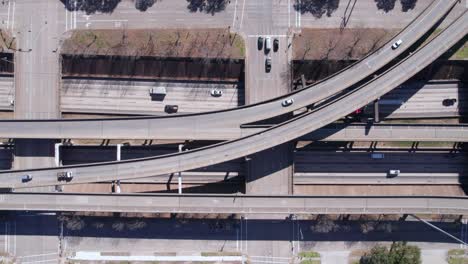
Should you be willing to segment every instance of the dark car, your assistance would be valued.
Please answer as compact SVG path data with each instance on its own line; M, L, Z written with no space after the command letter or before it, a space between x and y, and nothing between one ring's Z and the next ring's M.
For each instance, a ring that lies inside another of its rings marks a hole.
M32 180L32 176L28 174L29 175L23 175L21 179L22 182L24 183L28 182Z
M268 57L265 61L265 70L266 72L270 72L271 70L271 59L269 58Z
M279 40L275 38L273 42L273 51L276 52L278 51L279 47Z
M263 41L264 43L263 38L264 37L258 37L258 43L257 41L258 50L262 50L263 46Z
M165 112L169 114L173 113L177 113L178 111L178 105L166 105L164 109Z

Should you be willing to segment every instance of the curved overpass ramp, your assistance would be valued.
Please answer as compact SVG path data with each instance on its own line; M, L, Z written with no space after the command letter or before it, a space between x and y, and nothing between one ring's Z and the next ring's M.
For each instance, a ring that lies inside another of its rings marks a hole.
M54 168L37 169L26 171L8 171L0 172L0 187L13 188L92 182L111 180L137 178L166 174L189 170L238 158L267 149L300 137L328 124L349 113L371 102L399 85L428 65L449 49L468 33L468 16L465 10L449 27L444 30L435 38L416 51L389 70L360 87L346 93L318 107L312 111L254 135L186 152L149 158L97 164L92 164ZM71 182L57 182L57 172L70 171L75 175ZM27 173L32 176L33 180L27 183L21 183L21 176Z
M416 42L445 16L458 1L454 0L435 0L404 29L399 34L378 50L370 54L357 63L321 82L302 90L274 99L260 103L233 109L199 114L158 117L148 117L117 119L74 120L0 120L0 137L13 138L66 138L119 139L146 139L150 138L167 139L191 139L208 138L214 140L228 137L237 138L243 135L238 131L230 129L252 122L266 119L284 114L320 101L348 88L376 72L401 54ZM281 101L288 97L294 97L294 108L281 106ZM398 39L405 40L397 50L391 50L391 44Z
M251 214L348 214L454 214L459 215L468 214L468 198L464 197L386 196L337 196L333 197L325 196L265 196L207 195L160 195L126 194L111 195L107 194L72 194L56 193L52 194L44 193L12 193L0 195L0 210L41 211L123 212L168 213L223 213L230 214L234 213Z

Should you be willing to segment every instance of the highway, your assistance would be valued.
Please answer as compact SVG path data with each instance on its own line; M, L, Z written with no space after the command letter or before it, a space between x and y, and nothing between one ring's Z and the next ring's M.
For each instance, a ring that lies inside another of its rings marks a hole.
M453 82L449 81L443 82L436 81L425 84L417 82L399 87L393 90L381 98L379 102L379 110L381 114L381 118L420 118L429 117L433 118L444 117L457 117L462 113L468 111L467 105L468 101L468 91L466 85L461 82ZM454 104L443 104L446 99L455 100ZM368 107L365 112L372 112L372 107Z
M452 152L447 149L422 149L414 151L409 148L397 149L376 149L371 152L367 149L357 149L345 150L339 149L317 150L311 150L306 147L295 149L293 156L294 176L293 184L331 184L335 183L340 185L353 184L394 184L457 185L466 181L468 174L467 153ZM243 182L246 172L246 163L243 158L181 173L184 185L191 184L203 184L221 182ZM60 157L63 165L74 165L98 162L116 161L116 150L115 146L104 147L100 146L72 146L62 147ZM177 151L163 146L135 146L122 148L122 160L168 154ZM157 184L177 183L177 175L159 175L146 178L125 180L121 182ZM11 168L12 156L12 151L7 149L0 149L0 168L7 170ZM397 177L388 177L388 171L392 169L397 169L402 172ZM370 156L373 152L384 156L380 159L374 159ZM124 188L125 192L133 192L134 187Z
M457 185L468 181L468 174L467 157L466 153L437 153L422 151L414 153L402 152L383 152L378 150L372 153L378 153L384 156L380 159L373 159L370 152L343 152L296 150L294 158L295 166L294 184L371 184L446 184ZM388 177L388 171L394 169L402 171L397 177Z
M382 196L378 197L366 196L338 196L332 197L288 196L204 195L140 195L136 194L126 195L121 194L101 195L97 194L25 193L0 194L0 210L43 211L126 212L169 213L217 213L266 214L362 214L449 214L460 215L468 213L468 198L464 197L396 196Z
M17 138L104 138L108 139L121 138L170 138L175 139L210 138L222 134L233 137L240 137L240 134L232 135L227 135L228 128L236 127L243 124L281 115L306 106L329 97L349 87L383 67L396 57L401 54L414 43L446 14L457 1L453 0L449 4L443 0L436 0L430 5L404 30L380 49L364 58L359 62L337 74L323 81L308 88L268 101L234 109L193 115L177 115L170 117L153 117L122 119L74 120L22 121L0 120L0 137L11 137L12 133ZM289 97L293 97L295 101L293 107L281 107L282 100ZM405 40L398 50L391 50L391 43L401 38Z
M13 82L13 78L11 77L1 77L0 80L0 110L12 111L14 109L14 105L11 104L11 100L14 100L15 96L14 97L15 93Z
M75 175L71 182L59 182L63 184L93 182L122 179L139 178L185 171L242 157L291 141L328 124L353 111L366 105L404 82L440 56L467 34L468 30L468 16L465 11L462 15L436 37L393 67L362 86L337 97L305 114L292 119L259 133L239 139L181 153L136 160L131 160L120 162L115 162L58 168L38 169L26 171L10 171L0 172L0 187L10 187L17 188L58 184L56 172L69 171ZM26 183L21 183L21 176L26 173L31 174L34 179ZM178 130L174 126L172 130Z
M160 81L156 82L152 81L140 81L107 79L75 79L67 78L62 80L61 97L61 112L86 113L120 114L157 115L166 115L164 109L165 105L179 105L178 113L186 113L205 112L237 107L244 104L243 97L244 89L235 83L217 82L182 82L178 81L168 82ZM148 91L155 87L162 87L166 89L166 95L163 100L152 99ZM224 93L219 97L214 97L209 94L214 89L220 90Z

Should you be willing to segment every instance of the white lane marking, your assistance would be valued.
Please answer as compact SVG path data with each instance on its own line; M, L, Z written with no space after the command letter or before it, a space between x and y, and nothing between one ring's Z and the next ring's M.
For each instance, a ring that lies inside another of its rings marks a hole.
M6 222L5 223L5 237L4 252L9 253L8 250L8 244L9 246L8 239L8 224L10 223Z
M291 20L290 15L291 7L290 0L288 0L288 28L290 28L290 18Z
M248 35L248 37L257 37L264 36L266 35L256 34L251 34L253 35ZM287 37L287 35L267 35L270 37Z
M74 14L73 29L76 29L77 11L77 1L75 0L74 3L75 9Z
M7 30L9 27L10 11L11 2L9 0L8 5L8 9L7 24Z
M14 30L14 26L15 20L14 21L15 14L15 10L16 2L13 2L12 17L11 30Z
M66 21L65 26L65 31L68 31L68 11L66 5L65 7L65 23Z
M301 10L299 10L298 15L299 21L298 19L299 23L298 27L300 28L301 27L301 23L302 17ZM301 6L302 2L302 0L299 0L299 6Z
M26 264L38 263L51 262L56 262L59 260L56 258L54 259L50 259L37 261L23 262L21 263Z
M247 0L243 0L242 11L241 15L241 19L239 27L240 30L242 28L243 20L245 8L245 1Z
M234 28L236 17L237 12L237 8L238 0L236 0L235 5L234 9L235 7L234 13L232 25L232 28Z
M109 20L103 19L89 19L85 20L77 20L77 22L105 22L128 22L128 20L127 19L123 19L119 20L118 19L114 20L110 19Z
M38 254L34 255L30 255L15 257L18 258L27 258L34 257L45 256L54 255L58 255L58 253L57 252L53 252L51 253Z

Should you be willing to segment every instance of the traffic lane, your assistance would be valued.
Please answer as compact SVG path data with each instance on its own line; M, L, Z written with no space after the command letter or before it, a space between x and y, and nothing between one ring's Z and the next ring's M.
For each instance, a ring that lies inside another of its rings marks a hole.
M247 52L248 53L246 61L246 100L247 104L251 104L260 102L286 94L290 92L290 87L289 62L286 51L286 37L270 36L272 45L275 38L279 40L279 48L276 53L272 48L266 55L265 47L265 43L260 51L258 48L258 36L253 36L248 38L247 43L248 47ZM271 69L268 73L266 69L266 60L271 59ZM261 35L264 41L269 35Z
M135 8L135 2L129 1L122 1L114 9L109 12L93 13L87 14L83 11L70 11L63 7L60 19L66 30L81 29L128 29L151 28L159 27L162 28L173 28L188 27L209 28L230 27L235 23L236 3L232 2L227 4L224 10L213 14L204 12L190 12L187 1L158 1L152 6L145 11L141 11Z
M16 118L57 118L59 114L58 107L58 93L59 63L57 53L52 52L57 48L58 40L57 24L53 22L57 21L57 6L47 1L36 1L34 2L21 2L17 3L18 13L17 29L18 49L23 50L17 53L16 59L15 76L16 93L15 106L15 114Z
M142 114L166 114L165 109L165 105L178 105L178 112L183 113L187 113L211 111L237 107L243 104L243 89L239 87L237 83L193 82L152 82L108 80L68 79L64 79L61 91L61 109L65 112L113 113ZM152 98L150 95L150 88L161 87L165 89L166 93L162 98ZM210 94L214 90L222 91L222 95L217 97Z
M14 104L15 92L13 82L13 78L11 77L3 77L1 78L0 79L0 110L8 110L10 111L14 109Z
M344 173L374 173L387 174L389 170L399 169L402 175L416 173L420 174L445 173L462 175L468 171L468 155L465 153L427 153L423 152L415 153L395 153L381 152L369 153L337 152L307 151L295 151L295 171L301 173L323 173L329 175ZM372 158L380 154L382 154L382 158Z

